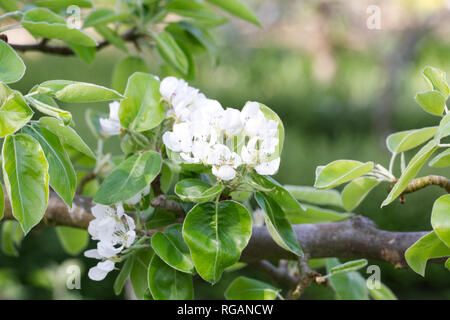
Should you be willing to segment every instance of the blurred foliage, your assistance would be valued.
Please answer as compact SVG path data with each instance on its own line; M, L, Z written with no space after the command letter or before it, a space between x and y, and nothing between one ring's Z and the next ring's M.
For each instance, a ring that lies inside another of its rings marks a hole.
M268 34L288 20L318 13L317 7L284 0L270 12L268 1L250 1L251 5L259 6L258 14L265 28L255 31L257 27L244 27L238 21L220 33L220 51L217 64L205 54L198 61L196 85L208 96L222 101L224 106L241 108L246 101L257 100L269 106L281 116L286 128L286 138L280 170L276 178L284 184L313 185L316 166L346 158L364 161L373 160L388 166L389 154L376 135L374 115L387 72L380 61L392 40L390 30L379 31L372 43L367 41L357 48L339 41L340 33L345 32L350 36L353 29L341 21L335 12L329 13L338 23L330 40L333 44L331 55L335 66L331 77L325 81L315 72L316 53L294 44L288 46L269 37L262 40L257 35ZM61 284L49 279L68 258L62 249L52 228L43 228L34 231L23 241L18 258L6 257L0 253L0 298L48 299L53 298L116 299L124 296L115 297L112 287L115 275L109 275L106 280L98 283L88 280L86 274L82 273L81 290L70 293L61 290ZM396 131L431 125L434 119L419 108L412 96L424 86L420 74L424 66L431 65L450 72L450 41L441 35L449 28L429 34L421 40L412 63L401 70L401 82L396 83L392 131ZM64 78L110 86L114 64L125 54L113 49L107 49L90 66L73 57L46 56L38 53L28 53L23 57L28 68L25 77L12 87L26 92L35 84L49 79ZM380 204L388 192L379 186L358 209L356 213L371 217L381 229L401 231L431 230L430 217L433 200L443 192L435 186L406 197L406 203L402 205L398 201L380 210ZM375 261L368 262L380 265L382 280L401 299L450 299L450 278L443 266L429 264L425 279L409 270L396 270L393 266ZM198 281L196 298L221 299L228 285L239 273L270 282L264 274L249 274L249 270L245 268L230 274L225 274L222 281L212 288L204 282ZM95 139L91 136L84 119L87 105L64 106L71 111L81 136L94 148ZM306 290L305 299L334 298L330 288L314 285ZM431 11L442 7L442 2L436 1L425 10L420 1L415 1L403 15L414 17L417 12ZM158 68L157 55L145 57L152 72L163 77L166 70ZM118 141L112 138L107 141L106 150L114 154L120 152ZM77 260L86 271L94 262L79 256ZM107 105L99 103L88 107L107 112ZM298 28L296 41L311 35ZM298 11L285 13L295 4ZM365 8L358 13L365 19ZM425 166L423 174L428 173ZM347 6L342 10L351 10Z

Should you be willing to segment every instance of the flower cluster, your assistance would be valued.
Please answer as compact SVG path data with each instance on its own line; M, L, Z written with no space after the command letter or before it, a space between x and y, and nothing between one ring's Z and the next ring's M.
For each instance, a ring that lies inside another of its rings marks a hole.
M178 153L184 163L199 163L212 166L212 173L218 178L225 181L234 179L237 174L237 169L242 165L254 168L259 174L268 175L275 174L279 168L280 160L276 153L279 142L277 135L278 131L278 123L265 117L258 102L247 102L241 111L231 108L224 109L218 101L207 98L196 89L189 86L184 80L172 77L168 77L162 80L160 87L160 92L162 96L171 106L169 113L175 120L172 130L164 133L163 141L167 148L174 152Z
M103 260L89 270L88 275L92 280L100 281L104 279L108 273L114 269L115 261L117 261L117 256L124 248L128 248L134 243L136 236L134 220L124 213L123 205L117 205L117 210L108 206L97 204L91 210L95 218L89 223L88 231L92 238L99 241L97 245L97 249L93 249L85 251L85 257L100 259Z
M116 101L113 102L109 104L110 111L109 118L100 118L99 121L101 128L101 132L104 136L109 137L107 136L119 135L120 133L121 126L119 118L119 113L120 103Z

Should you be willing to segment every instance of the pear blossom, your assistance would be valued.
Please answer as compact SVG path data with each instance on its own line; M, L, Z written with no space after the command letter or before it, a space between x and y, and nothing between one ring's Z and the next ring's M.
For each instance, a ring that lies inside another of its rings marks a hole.
M123 208L122 203L118 203L115 209L109 206L97 204L91 209L95 219L90 222L88 227L88 231L94 241L98 239L97 248L85 251L85 256L91 258L99 259L103 262L99 262L96 267L90 269L89 274L90 278L98 281L103 279L109 271L113 270L114 266L114 259L123 249L131 246L134 242L136 238L135 225L134 220L125 213Z
M171 107L169 114L175 120L171 131L163 133L163 141L167 148L179 156L181 162L191 164L196 163L211 166L211 173L221 180L228 181L236 178L239 166L244 165L248 168L253 168L260 174L271 175L276 173L279 167L280 159L277 154L279 142L278 133L278 123L266 117L258 102L247 102L241 111L233 108L224 109L218 101L206 97L196 89L189 86L186 81L172 77L167 77L161 81L160 90L161 95Z
M120 103L116 101L113 102L109 104L110 111L109 118L100 118L99 121L101 127L101 131L103 135L108 136L116 135L120 134L121 124L120 126L119 113Z

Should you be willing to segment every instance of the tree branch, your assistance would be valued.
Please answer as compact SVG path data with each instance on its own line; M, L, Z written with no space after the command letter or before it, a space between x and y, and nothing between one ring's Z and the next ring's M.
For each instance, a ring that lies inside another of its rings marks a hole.
M377 260L393 264L397 267L407 267L403 252L428 232L395 232L379 230L370 219L361 216L357 216L341 222L317 224L302 224L292 226L305 254L310 258L338 257L343 258L365 258ZM93 204L91 199L79 195L75 196L73 205L71 210L54 192L51 192L47 210L43 220L46 224L68 226L86 229L93 218L89 210ZM241 256L242 261L253 263L262 260L298 259L295 255L277 245L272 239L266 227L255 227L248 245L244 250ZM5 197L5 219L13 219L9 200Z
M68 56L76 54L71 48L67 46L61 46L49 45L48 42L49 39L43 39L37 43L29 44L17 44L9 43L11 47L20 52L35 51L51 54ZM137 44L136 40L143 37L146 35L136 33L136 30L133 28L121 34L121 38L125 41L129 41L134 43L135 45ZM105 40L97 44L96 49L98 51L110 45L110 42ZM2 38L1 40L6 41Z

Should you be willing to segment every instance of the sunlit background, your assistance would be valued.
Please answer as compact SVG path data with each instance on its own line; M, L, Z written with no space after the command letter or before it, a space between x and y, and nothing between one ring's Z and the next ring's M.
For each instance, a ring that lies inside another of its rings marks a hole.
M217 56L205 54L197 59L196 78L192 83L208 96L220 100L223 106L241 108L246 101L258 101L267 105L279 114L286 128L286 137L280 170L277 177L284 184L313 185L315 167L337 159L373 160L388 166L389 154L384 144L385 137L391 132L436 124L437 118L425 113L413 99L415 93L426 88L420 73L427 64L450 72L450 4L445 1L432 0L384 1L347 0L337 1L297 0L247 0L262 22L262 29L232 18L230 23L213 31L217 39ZM36 299L68 299L72 298L103 299L130 298L125 291L119 298L114 295L112 285L116 274L110 274L106 280L98 283L88 280L86 272L95 262L79 256L70 257L62 250L53 228L38 228L23 241L17 259L0 254L0 298ZM26 76L12 87L26 92L35 84L50 79L66 79L84 81L110 86L115 63L125 55L112 47L100 52L94 62L89 65L74 57L49 56L39 53L26 53L23 57L27 66ZM372 218L382 229L401 231L431 230L430 216L433 200L443 192L435 186L406 197L406 204L395 203L381 210L379 206L388 192L381 186L366 199L355 212ZM428 266L426 279L409 270L395 270L393 266L373 261L382 267L381 280L388 285L400 299L450 299L450 275L441 264ZM79 132L94 149L95 140L84 121L86 108L108 111L107 103L90 105L64 105L72 112ZM213 288L198 280L197 298L223 298L223 292L235 275L225 274L224 280ZM66 290L64 271L74 261L84 270L80 290ZM145 48L139 55L144 55L151 71L162 78L166 74L157 54ZM331 289L313 285L303 294L305 299L333 298ZM10 43L28 43L35 40L22 30L12 30L9 34ZM109 138L106 149L113 154L121 153L117 138ZM370 19L378 8L380 13L380 29L374 28ZM112 1L95 1L97 6L110 5Z

